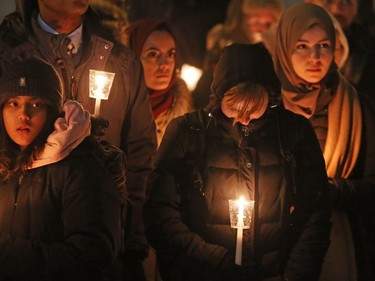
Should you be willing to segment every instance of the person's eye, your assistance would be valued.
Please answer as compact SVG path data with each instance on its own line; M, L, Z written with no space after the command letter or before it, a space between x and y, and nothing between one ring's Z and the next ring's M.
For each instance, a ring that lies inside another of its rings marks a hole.
M347 0L342 0L341 2L340 0L340 5L344 6L348 6L352 4L351 1Z
M148 53L147 51L146 57L152 59L157 58L159 55L159 53L155 51L149 51Z
M17 107L18 105L19 104L15 101L10 101L6 104L10 107Z
M307 45L304 43L299 43L296 45L296 49L298 50L302 50L307 49Z
M171 58L175 58L176 54L177 53L173 50L174 51L170 51L168 54L168 57Z
M18 100L13 98L10 98L4 105L4 106L9 107L15 108L16 107L19 105Z
M44 109L46 104L44 101L36 101L31 103L31 107L35 109Z
M321 43L320 46L322 48L326 49L330 49L331 48L331 44L328 42L323 42L325 43Z

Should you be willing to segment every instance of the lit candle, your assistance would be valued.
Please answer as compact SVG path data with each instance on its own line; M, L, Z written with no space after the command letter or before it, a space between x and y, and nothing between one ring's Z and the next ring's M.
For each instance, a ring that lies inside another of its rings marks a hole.
M250 229L252 215L254 207L254 200L246 200L242 197L238 198L240 199L234 200L230 199L228 200L229 204L229 208L230 222L232 228L236 228L237 230L236 245L235 262L238 266L242 264L242 259L243 237L243 229Z
M94 114L98 115L100 111L100 106L101 100L103 97L103 89L106 81L106 77L103 75L99 75L96 75L95 80L97 88L96 89L96 94L95 109Z
M244 209L245 201L243 197L239 197L241 198L236 202L238 206L238 213L237 230L236 249L235 259L235 263L238 265L242 265L242 251L243 239L244 219Z
M100 107L101 101L102 99L107 100L109 96L110 90L114 79L115 73L108 72L95 70L90 69L89 84L89 95L91 98L95 98L95 107L94 114L99 115L100 111Z
M200 69L190 65L186 64L184 64L181 69L181 77L186 83L189 90L192 91L195 89L198 82L203 73L204 72Z

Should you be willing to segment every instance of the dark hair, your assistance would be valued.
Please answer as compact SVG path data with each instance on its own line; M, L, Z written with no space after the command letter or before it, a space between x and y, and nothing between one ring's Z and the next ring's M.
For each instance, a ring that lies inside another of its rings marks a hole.
M32 143L23 150L21 151L18 145L11 140L5 128L3 117L3 111L4 103L1 108L0 121L0 177L2 181L10 178L13 176L21 176L27 168L31 165L32 161L38 157L43 150L48 137L54 129L54 122L58 116L59 112L47 102L47 115L46 122L42 130Z
M167 22L163 22L155 28L154 31L165 31L170 34L174 41L177 42L176 38L173 33L171 28Z

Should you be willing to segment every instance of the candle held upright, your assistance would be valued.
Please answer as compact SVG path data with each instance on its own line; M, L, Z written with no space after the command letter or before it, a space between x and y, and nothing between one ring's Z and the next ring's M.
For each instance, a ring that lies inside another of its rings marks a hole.
M245 200L242 196L236 200L229 200L229 207L230 219L231 227L237 229L236 247L235 262L236 264L241 265L242 263L242 259L243 237L243 229L249 229L251 224L251 220L254 207L254 200Z
M108 72L90 69L89 76L89 97L94 98L96 99L95 103L95 107L94 114L99 115L100 111L100 106L101 100L107 100L109 96L112 85L115 75L115 73Z

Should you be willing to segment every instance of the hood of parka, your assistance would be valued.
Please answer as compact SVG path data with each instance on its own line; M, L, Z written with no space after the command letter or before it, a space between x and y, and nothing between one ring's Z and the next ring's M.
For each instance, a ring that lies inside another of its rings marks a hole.
M261 44L244 44L234 43L224 48L222 52L219 60L214 70L213 77L213 81L211 85L211 90L217 101L221 101L226 91L236 85L246 81L258 84L265 88L269 95L271 105L277 104L280 96L281 90L280 82L274 70L272 58L266 48Z

